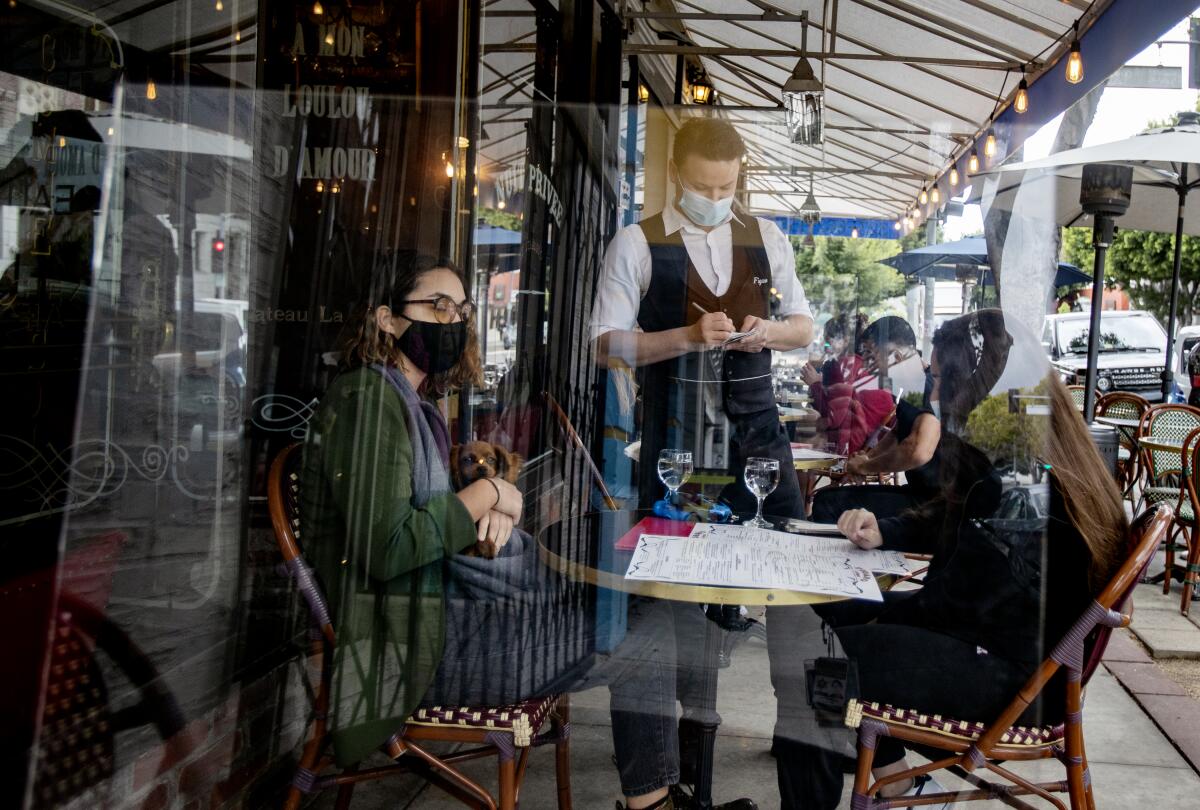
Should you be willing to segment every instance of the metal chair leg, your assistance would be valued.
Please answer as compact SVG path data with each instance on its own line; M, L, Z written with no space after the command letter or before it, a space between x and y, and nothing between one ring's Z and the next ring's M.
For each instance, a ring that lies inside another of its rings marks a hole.
M1189 537L1187 542L1188 548L1185 578L1181 603L1181 614L1185 616L1189 615L1192 595L1200 575L1200 519L1184 534Z

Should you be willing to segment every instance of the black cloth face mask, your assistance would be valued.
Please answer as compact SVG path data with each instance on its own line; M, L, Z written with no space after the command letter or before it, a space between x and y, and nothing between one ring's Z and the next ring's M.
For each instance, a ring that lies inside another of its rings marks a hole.
M411 323L398 339L397 343L399 348L416 367L427 374L438 374L446 372L458 364L465 350L467 335L467 323L462 321L446 324L432 322L416 321L406 318Z

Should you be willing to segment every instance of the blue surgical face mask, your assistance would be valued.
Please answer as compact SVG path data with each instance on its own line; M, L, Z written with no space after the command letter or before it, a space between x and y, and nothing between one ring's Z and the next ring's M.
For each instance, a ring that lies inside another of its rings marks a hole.
M679 209L696 224L703 227L714 227L722 224L729 215L731 211L734 198L730 196L716 201L688 189L680 181L681 195L678 204Z

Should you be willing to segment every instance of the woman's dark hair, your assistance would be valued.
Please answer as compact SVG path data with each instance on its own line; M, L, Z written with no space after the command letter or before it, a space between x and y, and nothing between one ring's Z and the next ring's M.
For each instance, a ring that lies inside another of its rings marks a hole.
M723 119L702 117L693 117L684 122L674 136L672 158L677 166L681 166L689 155L694 154L706 159L717 161L740 160L745 154L745 143L733 125Z
M969 414L987 397L1005 369L1013 339L1006 329L1002 311L997 309L985 309L961 316L945 323L933 336L932 347L937 356L940 376L939 395L943 423L953 431L965 428Z
M343 364L351 368L379 363L403 367L403 358L394 336L380 329L376 321L376 310L383 305L397 312L404 307L399 302L409 298L422 276L435 270L448 269L466 283L458 267L448 258L437 258L410 250L396 250L383 255L373 268L367 288L360 296L360 302L352 311L346 331L348 336L343 349ZM467 340L463 355L459 362L447 372L427 376L422 386L422 392L437 395L469 383L480 384L482 380L479 343L473 320L467 323Z
M864 329L861 336L861 340L868 340L881 347L890 345L900 348L916 348L916 338L913 329L905 319L898 316L886 316L876 320Z

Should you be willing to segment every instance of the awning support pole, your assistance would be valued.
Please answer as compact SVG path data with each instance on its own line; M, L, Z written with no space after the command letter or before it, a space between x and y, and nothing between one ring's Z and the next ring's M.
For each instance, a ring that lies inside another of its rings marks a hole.
M1174 367L1173 358L1181 268L1181 254L1186 201L1188 190L1188 164L1184 163L1181 168L1178 191L1177 225L1175 234L1173 264L1173 273L1171 286L1169 316L1167 328L1166 354L1162 379L1163 403L1168 402L1173 387Z

